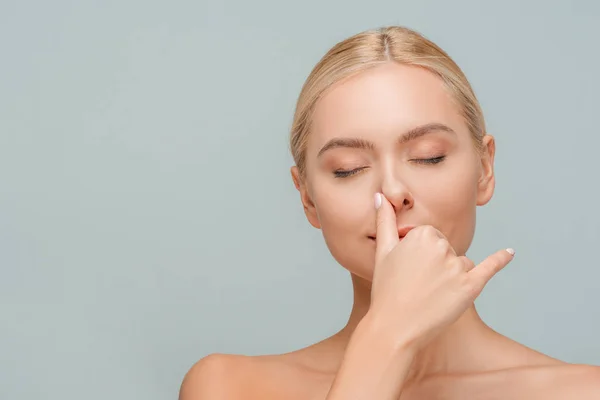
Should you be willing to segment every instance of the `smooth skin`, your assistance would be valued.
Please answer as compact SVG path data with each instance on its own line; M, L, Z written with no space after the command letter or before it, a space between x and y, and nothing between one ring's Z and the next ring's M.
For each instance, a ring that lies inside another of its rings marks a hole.
M291 172L309 222L321 231L334 258L351 273L354 292L353 308L346 326L334 335L308 347L280 355L252 356L212 354L197 362L184 377L179 400L252 399L324 400L509 399L600 399L600 367L569 364L530 349L492 330L480 319L473 303L488 281L514 258L511 253L502 247L477 265L465 255L474 237L476 207L487 204L493 195L495 184L494 170L495 140L490 134L483 137L484 153L477 151L457 106L439 78L424 69L390 62L333 85L317 103L307 150L307 175L303 180L294 166ZM355 138L371 144L357 148L339 145L318 154L329 141L338 138ZM430 127L406 142L408 132L422 126Z

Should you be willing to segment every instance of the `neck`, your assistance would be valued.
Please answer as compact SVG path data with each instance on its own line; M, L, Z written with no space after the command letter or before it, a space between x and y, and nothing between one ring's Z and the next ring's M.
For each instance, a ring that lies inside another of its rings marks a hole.
M482 361L478 352L495 333L495 332L482 321L473 304L456 322L449 326L426 346L419 351L413 362L408 379L412 381L417 381L433 375L441 374L462 373L485 369L485 365L481 365ZM336 335L341 342L346 344L358 324L369 309L371 294L371 282L352 274L352 278L354 293L354 300L351 314L345 327Z

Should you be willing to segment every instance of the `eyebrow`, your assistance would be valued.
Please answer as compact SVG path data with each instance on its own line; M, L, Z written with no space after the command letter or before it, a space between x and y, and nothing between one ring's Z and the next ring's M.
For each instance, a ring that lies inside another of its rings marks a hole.
M429 124L420 125L409 130L399 137L398 144L404 144L430 133L437 132L446 132L451 134L455 134L454 130L446 125L439 123L427 123ZM375 146L374 143L364 139L358 138L333 138L324 145L318 152L317 158L322 156L322 154L331 149L343 147L346 148L352 148L368 150L374 150Z

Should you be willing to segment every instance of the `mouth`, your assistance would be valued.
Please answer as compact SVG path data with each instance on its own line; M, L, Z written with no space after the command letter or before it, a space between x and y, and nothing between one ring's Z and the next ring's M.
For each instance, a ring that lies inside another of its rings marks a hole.
M407 235L409 231L413 229L416 226L410 225L412 226L403 226L399 228L398 229L398 234L399 240L401 240ZM370 235L367 237L371 240L376 241L376 235Z

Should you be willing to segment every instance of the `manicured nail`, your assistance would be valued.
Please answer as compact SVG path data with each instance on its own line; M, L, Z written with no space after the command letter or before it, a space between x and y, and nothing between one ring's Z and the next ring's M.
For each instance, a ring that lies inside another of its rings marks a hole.
M381 206L382 202L381 195L380 193L375 193L375 208L377 209Z
M506 251L513 256L514 256L515 252L515 250L511 248L507 248Z

